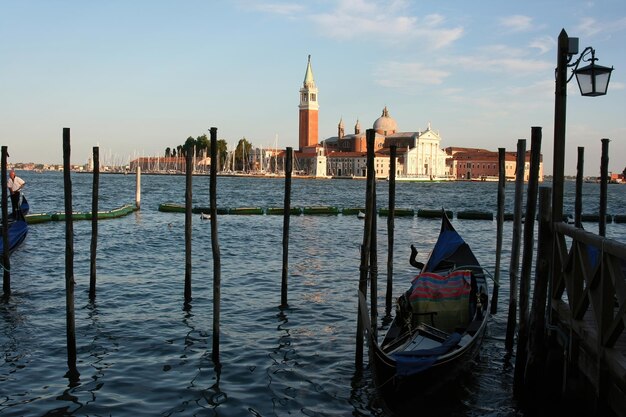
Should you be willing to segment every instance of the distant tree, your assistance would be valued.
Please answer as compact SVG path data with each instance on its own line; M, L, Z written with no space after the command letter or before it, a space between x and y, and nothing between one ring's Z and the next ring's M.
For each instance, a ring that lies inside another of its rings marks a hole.
M167 147L165 150L165 157L167 158L171 157L171 151L170 147Z
M177 148L177 153L179 157L183 157L184 156L183 149L183 145L178 145Z
M625 167L622 173L622 174L626 179L626 167Z
M218 169L225 166L226 160L228 157L228 148L227 143L225 139L218 139L217 143Z
M252 146L245 137L240 139L237 146L235 150L235 161L237 167L244 171L248 169L248 163Z
M174 149L176 148L172 149L171 154L172 157L176 157L177 155L176 149Z
M209 155L210 145L210 141L206 134L203 135L196 138L196 156L201 157L205 157Z
M188 154L193 156L193 153L195 149L196 145L196 139L190 136L189 136L185 142L183 146L183 155L187 157Z

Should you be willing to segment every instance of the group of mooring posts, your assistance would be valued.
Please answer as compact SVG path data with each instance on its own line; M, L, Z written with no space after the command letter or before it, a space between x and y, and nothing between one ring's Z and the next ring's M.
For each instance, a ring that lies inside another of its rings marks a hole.
M525 212L522 216L526 154L526 139L518 139L517 150L513 230L509 274L510 292L505 348L512 356L515 345L515 335L517 330L517 343L515 355L514 388L515 395L522 395L524 387L538 383L546 358L546 309L553 241L551 206L551 188L538 186L542 133L541 127L531 127L530 171L527 181L527 195ZM370 309L373 337L376 337L377 301L376 210L376 193L374 173L374 130L367 129L367 164L366 207L363 240L361 247L359 289L363 297L359 297L359 310L367 292L368 280L371 286ZM497 228L494 285L491 304L491 314L497 313L505 200L505 148L499 148L499 176L497 198ZM395 190L395 147L391 147L390 154L388 237L386 316L390 314L392 299ZM606 224L606 185L608 181L608 139L602 139L601 176L599 234L604 237ZM575 205L575 222L577 227L581 227L582 209L583 148L578 148L578 160ZM357 314L357 326L355 363L358 369L363 367L363 327L361 316ZM530 306L531 273L535 238L535 218L538 218L538 240L533 300ZM520 271L520 243L523 239L522 263ZM524 230L522 235L522 217Z

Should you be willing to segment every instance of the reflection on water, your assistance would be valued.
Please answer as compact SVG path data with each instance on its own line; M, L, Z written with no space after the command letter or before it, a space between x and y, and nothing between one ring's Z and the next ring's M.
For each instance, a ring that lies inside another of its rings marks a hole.
M142 211L126 217L99 223L97 300L88 302L90 222L75 222L75 279L76 325L79 381L68 381L65 329L64 225L60 223L33 225L24 244L12 256L12 296L0 302L0 415L104 415L127 416L182 415L259 416L290 415L329 416L388 416L375 393L369 368L354 370L358 282L363 223L355 216L293 216L290 221L288 308L280 309L282 253L282 216L219 216L218 223L222 263L220 361L212 360L213 285L210 229L207 222L193 221L192 303L184 310L184 216L156 211L160 202L183 202L179 177L143 177ZM480 357L437 408L413 407L410 414L494 416L514 417L529 415L513 401L511 393L514 357L507 357L504 347L511 229L505 223L499 306L500 312L491 319ZM495 211L496 184L401 184L397 184L396 206L416 208L479 209ZM424 262L441 226L438 221L414 217L395 219L394 274L394 297L407 289L415 270L408 263L411 243L417 247ZM293 181L292 205L364 206L364 181ZM238 178L218 178L218 206L281 206L283 199L282 181ZM62 174L25 174L33 212L58 212L64 207L57 190L61 188ZM483 265L490 269L494 266L495 222L453 220L456 228L466 239ZM101 178L101 205L104 211L134 200L134 176L107 175ZM384 316L386 275L386 221L378 221L379 299L380 335L390 323ZM90 210L90 175L74 175L75 210ZM208 204L208 178L194 178L195 205ZM609 189L609 213L617 213L626 196L626 186ZM608 224L607 235L626 237L626 225ZM379 207L387 207L386 182L377 183ZM592 201L598 193L586 184L585 201ZM513 187L507 187L507 203L511 208ZM566 204L574 205L569 193L566 183Z

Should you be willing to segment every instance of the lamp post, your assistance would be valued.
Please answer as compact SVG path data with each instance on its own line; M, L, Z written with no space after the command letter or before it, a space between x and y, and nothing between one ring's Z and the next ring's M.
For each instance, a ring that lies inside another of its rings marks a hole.
M572 58L578 54L578 38L569 38L564 28L558 37L555 100L555 108L553 162L552 222L563 221L563 190L564 174L566 109L567 89L567 84L575 74L582 95L594 97L606 94L611 73L613 69L596 65L595 50L590 47L585 48L578 58L571 65ZM582 68L578 68L581 62L590 62L590 64ZM573 67L572 75L568 78L567 69ZM592 58L585 58L590 54Z

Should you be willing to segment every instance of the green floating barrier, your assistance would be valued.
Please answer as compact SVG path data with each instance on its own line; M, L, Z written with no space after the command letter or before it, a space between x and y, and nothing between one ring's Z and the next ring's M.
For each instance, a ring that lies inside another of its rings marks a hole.
M440 209L418 209L417 216L423 218L441 218L442 216L443 211ZM453 216L453 212L449 210L444 211L446 212L447 217L451 219Z
M581 214L581 221L586 222L599 222L600 220L600 215L598 214ZM612 216L607 214L606 217L606 221L607 223L611 223L613 221L613 217Z
M83 212L73 212L72 215L72 219L75 220L84 220L91 219L91 213ZM66 214L61 212L57 213L53 213L51 216L51 220L54 221L64 221L66 218Z
M229 214L234 215L259 215L264 214L264 209L261 207L241 207L239 208L230 208L229 210Z
M185 206L183 205L178 204L174 203L162 203L161 205L160 203L158 210L162 212L180 212L184 213L185 211Z
M280 207L268 207L266 211L266 214L271 215L283 215L284 213L284 208ZM290 215L298 215L302 214L302 208L298 207L291 207L290 210Z
M303 214L316 215L335 215L339 214L339 210L337 207L331 206L311 206L307 207L303 207Z
M492 212L478 211L461 211L457 212L457 218L459 219L482 220L493 220L493 216L494 217Z
M415 213L414 209L406 208L395 208L394 211L394 215L395 217L408 216L413 216L416 214ZM388 216L389 214L389 209L387 208L380 208L378 214L381 216Z
M358 212L365 213L366 211L367 210L363 207L353 207L349 208L345 208L342 210L342 214L345 215L356 215L360 213Z
M52 215L48 213L43 213L39 214L29 214L25 216L25 221L26 219L27 224L35 224L40 223L47 222L52 220Z
M613 220L616 223L626 223L626 215L614 215Z

